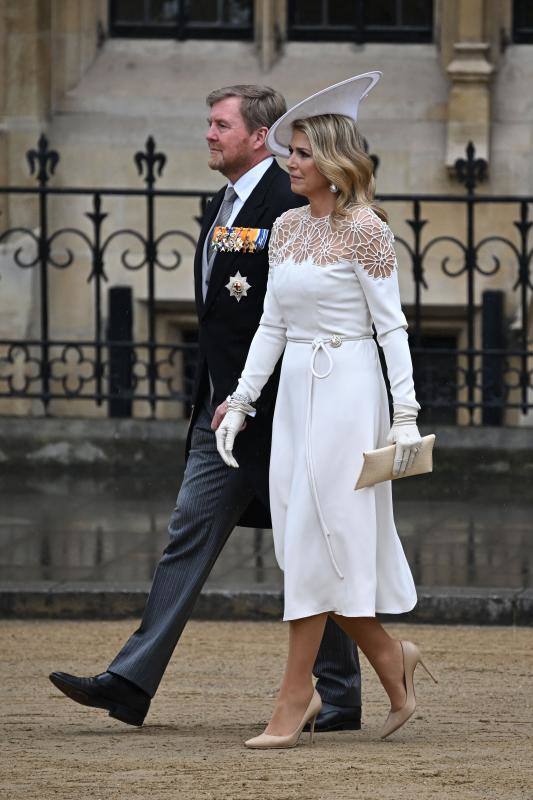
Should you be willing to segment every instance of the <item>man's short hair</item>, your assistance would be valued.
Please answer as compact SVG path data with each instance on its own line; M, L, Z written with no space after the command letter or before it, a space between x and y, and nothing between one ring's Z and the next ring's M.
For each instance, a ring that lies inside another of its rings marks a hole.
M241 98L240 112L249 133L259 128L264 127L270 128L278 118L286 112L286 102L282 95L270 87L254 85L233 85L212 91L206 98L207 105L211 107L216 103L228 97L236 97Z

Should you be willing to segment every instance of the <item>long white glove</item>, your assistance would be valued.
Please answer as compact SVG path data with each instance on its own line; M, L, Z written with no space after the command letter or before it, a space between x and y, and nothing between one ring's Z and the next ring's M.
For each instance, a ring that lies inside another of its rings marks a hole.
M397 328L378 338L384 351L394 408L392 427L387 437L387 441L391 444L396 444L396 448L393 466L393 473L395 477L402 475L413 463L421 444L421 436L416 424L418 412L420 407L416 400L412 375L412 365L408 343L407 334L404 328Z
M355 272L361 284L378 337L378 342L384 351L394 408L393 424L386 440L396 445L393 472L395 476L401 475L414 461L421 439L416 423L417 414L420 407L416 400L413 381L412 364L406 331L407 322L401 307L397 265L393 244L394 240L391 230L370 213L363 220L366 236L362 236L356 248ZM375 279L377 267L384 277ZM372 241L373 247L368 247L368 241Z
M234 395L228 399L228 410L221 423L217 429L215 435L216 437L217 449L223 461L229 466L235 468L240 467L233 454L233 448L236 435L241 431L244 425L247 415L254 415L255 411L251 405L247 402L247 398Z
M407 469L411 467L416 457L422 441L417 425L416 426L417 412L411 407L407 406L395 405L394 408L393 423L390 431L387 437L387 441L391 444L396 444L396 448L393 466L393 475L396 476L402 475Z
M239 466L232 452L236 435L242 429L246 416L244 412L236 410L228 410L222 422L215 433L218 452L223 460L229 467L238 468Z

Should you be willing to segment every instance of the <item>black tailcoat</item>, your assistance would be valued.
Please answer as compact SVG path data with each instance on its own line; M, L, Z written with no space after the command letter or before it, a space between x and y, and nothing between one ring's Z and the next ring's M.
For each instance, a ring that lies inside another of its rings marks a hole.
M244 366L250 345L261 317L268 276L268 244L261 250L254 253L216 253L205 302L202 295L202 256L205 239L219 210L226 190L224 186L214 197L206 209L195 255L195 295L199 324L199 357L192 401L194 405L187 444L187 454L189 450L191 432L202 403L209 390L209 373L214 387L213 403L215 407L234 391ZM236 437L235 455L241 469L245 470L257 494L257 499L251 504L239 524L255 527L270 527L270 513L265 504L268 497L268 473L271 442L272 420L279 375L279 366L264 388L256 405L257 413L255 418L247 418L247 428ZM275 219L288 209L305 204L306 200L291 193L288 174L274 161L256 186L233 222L233 226L271 229ZM239 302L231 296L225 284L238 272L246 278L251 287Z

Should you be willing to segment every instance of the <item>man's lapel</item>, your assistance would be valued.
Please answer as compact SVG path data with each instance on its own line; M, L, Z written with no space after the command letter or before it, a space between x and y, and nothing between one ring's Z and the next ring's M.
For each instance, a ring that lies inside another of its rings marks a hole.
M226 187L223 187L212 199L207 208L204 217L200 234L195 253L194 265L195 297L197 306L198 314L203 313L204 304L202 286L202 273L203 253L205 240L209 232L218 213L223 200Z
M278 164L274 161L252 192L233 222L231 227L250 227L257 228L261 227L261 220L267 206L267 199L269 187L281 169ZM229 254L216 254L214 261L203 311L204 315L209 308L214 298L223 284L229 269L231 271L234 261L240 257L240 252ZM220 258L224 259L224 267L222 270Z

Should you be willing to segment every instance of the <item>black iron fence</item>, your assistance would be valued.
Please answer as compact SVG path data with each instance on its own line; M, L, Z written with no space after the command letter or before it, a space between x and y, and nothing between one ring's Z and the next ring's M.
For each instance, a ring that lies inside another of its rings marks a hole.
M61 413L62 403L82 400L101 406L107 402L110 415L156 416L161 403L171 401L189 404L196 348L194 324L180 334L180 341L163 341L157 332L158 316L169 310L156 291L162 274L178 270L186 258L192 261L196 238L210 192L166 190L155 187L167 161L150 136L144 150L136 153L133 160L146 186L135 188L64 187L49 185L60 159L42 134L37 147L26 154L31 174L36 176L37 186L0 187L0 195L35 204L23 212L35 219L37 225L0 225L0 399L38 401L43 414ZM528 341L533 245L530 238L532 197L481 195L475 189L485 176L486 166L469 144L465 158L456 162L456 177L466 187L463 195L386 195L378 199L393 216L399 260L411 266L412 296L404 298L408 316L417 390L428 420L472 424L503 424L533 409L533 348ZM16 270L32 271L34 297L21 296L16 300L38 309L26 324L24 335L12 335L2 320L8 318L6 279ZM61 271L81 269L81 262L87 267L85 305L91 304L92 322L76 328L65 287L59 295L51 281ZM141 204L145 224L136 228L120 225L116 201ZM164 227L160 204L171 200L175 218L184 219L178 212L178 203L190 212L189 228ZM142 276L142 325L133 325L134 294L139 281ZM71 213L61 207L60 220L74 215L68 227L54 225L58 199L73 203ZM134 285L117 277L117 269L125 276L137 273ZM78 211L81 201L87 210Z

